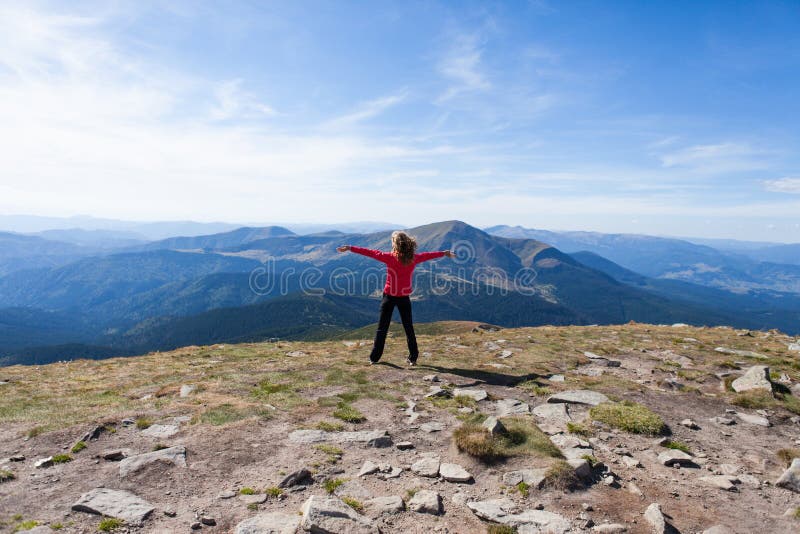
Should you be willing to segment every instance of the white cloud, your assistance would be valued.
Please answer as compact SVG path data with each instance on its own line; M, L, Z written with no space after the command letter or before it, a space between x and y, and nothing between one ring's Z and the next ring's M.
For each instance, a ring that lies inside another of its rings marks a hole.
M439 72L452 83L445 92L436 101L441 103L466 92L479 92L489 90L492 86L481 69L481 60L483 52L480 35L475 34L461 34L456 36L451 46L439 64Z
M794 194L800 194L800 178L796 177L784 177L784 178L772 180L765 180L763 183L764 187L767 191Z
M713 174L761 169L767 168L769 152L765 150L755 148L745 143L726 142L717 144L696 145L662 154L658 157L664 167L674 167L685 168L700 173Z
M326 123L330 127L341 126L358 123L375 117L381 114L388 109L401 103L407 98L407 91L403 90L395 94L389 95L366 102L361 105L355 110L349 113L336 118Z
M212 119L219 120L241 119L273 116L278 113L270 106L261 102L253 93L243 90L241 86L243 82L240 78L219 83L214 91L216 102L210 113Z

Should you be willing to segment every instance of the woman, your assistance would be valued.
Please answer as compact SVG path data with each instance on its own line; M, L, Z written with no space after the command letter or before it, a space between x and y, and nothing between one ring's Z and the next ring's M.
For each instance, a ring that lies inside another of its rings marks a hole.
M351 251L380 261L387 265L387 277L380 309L380 317L373 347L370 357L371 364L377 363L382 355L394 307L397 306L406 335L409 352L407 363L412 366L416 365L419 352L413 327L410 296L413 290L413 274L415 266L422 262L445 256L452 258L454 254L450 251L441 251L416 253L416 239L402 231L395 231L392 235L392 252L390 253L354 246L346 245L336 248L340 252Z

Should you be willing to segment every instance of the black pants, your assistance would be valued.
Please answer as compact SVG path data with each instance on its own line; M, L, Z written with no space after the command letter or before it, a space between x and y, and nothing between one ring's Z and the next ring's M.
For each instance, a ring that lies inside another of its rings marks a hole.
M416 361L419 353L412 320L411 302L409 296L401 297L392 296L384 293L380 308L380 316L378 326L372 351L370 355L370 359L373 363L379 361L383 353L384 347L394 308L397 306L406 335L409 353L409 357L412 361Z

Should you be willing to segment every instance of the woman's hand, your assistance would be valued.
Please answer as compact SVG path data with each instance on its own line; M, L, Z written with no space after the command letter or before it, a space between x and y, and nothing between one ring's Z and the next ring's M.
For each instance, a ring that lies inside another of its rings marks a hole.
M453 258L456 257L456 256L453 251L449 250L448 250L444 252L444 255L449 258Z
M351 247L348 245L338 246L337 251L340 253L349 252Z

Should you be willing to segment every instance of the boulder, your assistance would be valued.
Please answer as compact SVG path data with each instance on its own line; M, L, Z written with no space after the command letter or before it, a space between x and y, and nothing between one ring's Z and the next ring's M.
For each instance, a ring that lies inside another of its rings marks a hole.
M515 486L518 484L523 482L531 488L541 489L545 481L547 470L546 468L541 468L539 469L526 469L508 472L504 474L502 478L503 484L510 486Z
M142 435L154 438L163 439L170 438L179 432L179 427L176 425L170 425L154 424L141 431Z
M472 480L473 476L462 467L460 465L449 463L441 463L439 469L440 476L449 482L465 483Z
M773 386L769 376L769 366L757 365L749 368L744 375L738 378L731 383L731 387L737 392L741 392L755 390L763 390L768 392L772 392Z
M369 446L378 448L392 446L392 441L387 430L366 430L360 431L330 432L319 430L303 429L294 431L289 434L289 441L293 443L307 444L323 442L334 442L343 443L350 442L365 443Z
M530 412L530 406L526 403L524 403L516 399L509 398L497 401L496 406L496 412L498 417L502 417L521 414L526 414Z
M567 460L567 463L572 466L575 470L575 475L584 480L590 479L593 475L593 471L591 466L587 460L583 458L573 458Z
M477 389L467 389L455 388L453 391L453 395L456 397L463 396L471 398L475 401L478 402L482 401L488 398L488 394L485 390Z
M376 515L388 515L402 512L405 508L405 504L403 500L400 496L387 496L383 497L379 497L369 500L364 503L365 509Z
M192 385L182 385L180 389L180 393L179 394L181 398L185 398L189 396L196 390L196 386Z
M411 471L420 476L429 477L438 477L440 468L440 458L437 456L428 456L430 457L425 457L412 464Z
M712 475L710 476L704 476L699 478L698 480L707 485L727 491L737 491L736 484L740 482L737 477L729 475Z
M82 495L76 503L72 505L72 510L116 518L132 524L141 524L155 509L151 504L130 492L122 490L115 490L104 488L97 488Z
M238 499L246 505L253 505L262 504L266 502L268 497L265 493L258 493L256 494L239 494Z
M547 400L548 403L565 403L580 404L593 406L610 401L604 394L589 390L572 390L570 391L566 391L550 396Z
M568 404L563 403L550 404L546 403L537 406L533 408L532 413L539 418L553 420L562 422L571 421L571 418L568 411Z
M690 466L695 465L695 463L692 456L680 450L674 449L670 449L663 452L658 455L658 461L663 465L668 466L672 466L676 464L683 466Z
M357 476L360 477L375 473L379 471L379 466L371 461L367 459L364 463Z
M651 527L653 534L665 534L667 531L667 523L660 506L658 503L651 503L644 512L644 518Z
M284 478L278 485L279 488L288 488L290 487L309 484L313 482L313 478L311 473L308 469L302 468L291 473Z
M793 343L792 343L788 345L788 350L794 352L800 352L800 341L797 342Z
M341 533L364 534L378 534L379 530L370 519L358 513L338 498L312 496L303 504L301 526L303 530L320 534L337 534Z
M775 485L782 488L788 489L796 493L800 493L800 458L795 458L789 467L784 472L776 482Z
M50 467L54 465L53 458L52 456L44 458L38 460L34 463L34 467L37 468L46 468Z
M252 517L241 522L236 527L235 534L294 534L300 524L301 519L297 514L293 514L278 512L269 512Z
M186 467L186 449L182 445L168 448L138 455L126 458L120 461L119 470L120 477L125 477L129 474L134 473L154 463L163 463L172 464L178 467Z
M442 502L441 497L437 492L429 490L418 490L410 500L409 499L408 506L409 510L419 513L425 513L434 515L438 515L442 513Z
M359 482L354 480L349 480L340 485L334 490L334 494L339 497L349 497L361 500L369 499L373 498L373 494Z
M772 425L767 418L759 415L750 414L738 412L737 411L736 416L744 422L750 424L765 427L769 427Z
M442 423L434 421L430 421L432 422L423 423L419 428L421 431L429 433L438 432L442 431L444 427L443 427Z
M528 532L532 533L543 532L558 534L570 533L571 527L570 522L561 515L541 510L528 510L520 512L512 500L506 498L501 498L482 501L468 502L467 506L479 517L486 520L517 528L518 533Z
M494 416L489 416L481 425L488 430L492 435L497 435L505 433L507 430L501 422Z

